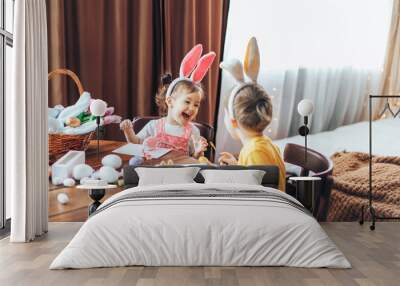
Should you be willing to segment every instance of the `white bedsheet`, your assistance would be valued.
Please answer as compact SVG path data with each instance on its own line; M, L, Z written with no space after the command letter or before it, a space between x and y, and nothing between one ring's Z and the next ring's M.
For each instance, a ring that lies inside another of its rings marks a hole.
M309 148L313 149L329 157L336 152L344 151L353 152L362 152L369 153L369 123L367 121L341 127L334 130L310 135L308 137L308 144ZM373 154L384 156L400 156L400 144L398 143L400 131L400 118L393 119L386 119L373 122L372 138L373 142ZM278 145L282 152L287 143L296 143L294 144L304 145L304 137L299 136L296 136L274 141L274 143Z
M187 198L183 200L171 199L153 199L138 201L127 201L116 204L89 218L69 244L51 264L50 269L105 267L135 265L158 266L175 266L204 265L237 266L244 265L253 266L270 265L277 266L349 268L350 264L313 217L292 206L276 202L253 199L211 198ZM117 194L106 201L110 202L132 192L151 190L203 190L207 188L215 188L219 190L261 190L293 200L290 196L275 189L251 185L211 184L183 184L132 188Z

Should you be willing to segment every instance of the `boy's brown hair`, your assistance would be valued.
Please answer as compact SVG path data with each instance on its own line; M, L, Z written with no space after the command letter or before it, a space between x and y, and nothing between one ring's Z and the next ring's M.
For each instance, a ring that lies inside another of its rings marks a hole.
M271 98L262 87L257 84L251 84L246 86L239 90L235 97L234 102L234 106L233 110L234 114L234 117L240 125L247 129L252 130L258 132L263 132L265 128L269 125L272 119L272 113L273 111Z
M168 107L166 103L166 95L168 88L169 84L172 82L172 78L170 74L166 74L161 77L161 83L155 100L158 107L158 111L160 116L166 116L168 112ZM188 80L182 81L177 83L173 90L172 94L177 91L184 91L188 93L193 93L197 92L201 94L204 99L204 92L202 87L200 83L196 83Z

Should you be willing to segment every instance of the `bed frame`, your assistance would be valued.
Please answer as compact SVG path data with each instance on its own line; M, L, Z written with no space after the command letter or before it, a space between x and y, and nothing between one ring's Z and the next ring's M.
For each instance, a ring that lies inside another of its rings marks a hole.
M198 167L202 170L209 169L232 170L262 170L266 172L262 180L262 186L270 187L278 189L279 183L279 168L276 166L263 165L251 166L220 166L198 165L190 165L190 167ZM138 185L139 179L138 175L135 170L136 167L157 168L178 168L187 167L187 165L172 165L168 166L128 166L123 169L124 189L135 187ZM204 179L199 171L194 180L198 183L204 183Z
M369 95L369 186L368 197L369 201L368 203L368 207L371 217L371 222L370 229L375 231L375 225L376 219L385 220L396 220L400 219L400 217L378 217L373 206L372 193L373 190L372 185L372 125L372 101L375 99L386 99L384 107L381 113L380 112L380 117L388 111L391 114L393 118L400 117L400 108L394 112L390 105L389 99L396 99L394 98L400 99L400 95ZM361 214L359 222L362 225L364 222L364 210L365 206L361 206Z

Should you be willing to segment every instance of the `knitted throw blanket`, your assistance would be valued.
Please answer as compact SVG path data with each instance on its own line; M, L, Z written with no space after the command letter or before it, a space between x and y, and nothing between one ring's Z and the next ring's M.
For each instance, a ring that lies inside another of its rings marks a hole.
M333 177L333 184L327 221L355 221L359 219L361 212L361 206L365 206L366 219L370 219L367 207L368 206L369 174L369 155L365 153L353 152L341 152L333 154L331 158L334 164ZM385 157L373 156L372 167L373 205L375 209L377 216L384 217L400 217L400 157Z

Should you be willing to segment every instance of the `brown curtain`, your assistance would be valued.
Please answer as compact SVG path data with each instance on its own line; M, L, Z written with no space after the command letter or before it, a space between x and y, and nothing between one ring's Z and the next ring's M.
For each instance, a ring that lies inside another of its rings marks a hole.
M89 91L94 98L101 98L116 108L115 113L126 118L131 118L135 115L145 115L154 113L156 108L151 97L156 91L159 72L160 50L160 28L158 10L155 1L141 0L132 1L126 0L112 1L100 0L47 0L49 46L49 71L61 67L65 67L77 73L86 91ZM64 78L51 80L49 87L49 104L71 104L75 102L79 95L72 81ZM107 129L107 138L123 138L117 126Z
M161 69L165 72L171 72L175 78L178 75L180 62L184 56L194 45L199 43L203 44L203 53L210 51L215 51L217 56L209 72L204 79L202 83L206 93L206 100L203 102L198 116L198 120L214 125L214 123L219 92L218 85L220 76L219 63L221 61L225 35L229 1L223 0L165 0L163 3L163 28L163 59Z
M213 50L218 54L215 63L203 82L207 97L201 108L198 120L213 124L217 101L219 73L218 64L220 60L225 31L229 0L113 0L47 0L49 51L49 71L58 68L66 68L75 72L81 80L85 90L91 93L92 97L102 99L115 108L115 113L125 118L147 115L157 115L157 110L154 99L161 74L170 71L175 77L178 73L180 61L188 50L196 43L202 43L205 51ZM73 104L79 96L73 81L64 77L59 77L51 80L49 84L49 105L61 104L66 105ZM122 134L117 127L107 128L106 138L123 139Z

